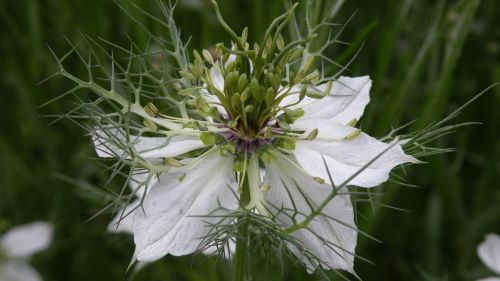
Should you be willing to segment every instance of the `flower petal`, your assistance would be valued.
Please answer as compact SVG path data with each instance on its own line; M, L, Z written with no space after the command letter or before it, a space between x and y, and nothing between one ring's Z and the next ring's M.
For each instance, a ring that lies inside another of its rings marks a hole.
M154 158L173 157L204 147L204 145L197 135L181 135L169 137L148 137L129 135L128 142L125 131L116 129L106 129L106 134L103 130L98 130L93 134L92 139L98 156L106 158L113 157L125 157L130 158L130 155L121 148L131 142L134 152L144 158Z
M149 174L141 171L140 172L134 173L131 177L128 184L130 188L135 194L138 198L132 201L129 205L122 209L118 211L112 221L108 225L108 231L113 232L122 232L133 233L132 229L134 213L137 209L138 204L139 205L144 194L144 188L147 181L147 187L146 191L149 191L155 182L156 183L158 178L156 176L152 177L148 180Z
M479 257L486 266L491 270L500 276L500 236L495 234L488 234L485 239L477 248L477 253Z
M167 254L177 255L186 255L197 250L202 239L211 231L210 223L217 223L221 218L209 217L210 215L226 213L220 207L232 210L238 208L238 200L233 189L236 185L232 172L233 157L221 157L218 152L214 152L198 162L178 169L174 169L160 178L158 182L153 186L145 199L142 207L143 211L135 212L133 229L136 243L136 256L139 261L152 261L160 258ZM179 181L180 176L184 178Z
M34 270L30 265L22 261L8 261L0 264L0 280L5 281L42 281L42 279L39 274L39 273Z
M294 154L298 162L310 175L329 181L327 167L331 174L335 185L340 185L381 153L392 145L380 141L362 132L358 136L348 140L344 138L355 133L357 129L352 127L332 122L325 122L321 123L321 120L316 120L316 127L319 131L318 136L314 141L302 140L297 141ZM405 154L400 145L396 144L382 155L347 184L363 187L372 187L381 184L387 180L390 172L395 166L409 162L417 163L419 161L413 157ZM326 168L323 159L325 160L327 166Z
M354 252L356 244L357 232L354 220L354 214L349 195L344 187L341 194L337 195L327 204L322 213L310 222L308 228L295 231L291 234L305 247L300 249L293 245L289 245L290 249L306 266L310 272L320 266L325 269L342 269L353 273ZM292 159L277 152L272 154L275 158L266 167L267 172L264 183L271 186L270 190L266 192L266 201L268 210L277 216L278 220L288 227L292 225L291 217L295 214L297 222L301 222L309 214L332 192L332 186L325 184L320 184L302 171ZM304 251L308 251L321 261L321 265L304 255Z
M327 87L327 83L313 87L309 87L308 91L327 95L320 99L315 99L306 97L297 105L292 108L302 108L305 114L291 126L295 129L300 129L305 130L309 128L311 119L321 119L333 121L343 124L345 124L354 119L358 119L363 115L364 109L370 100L369 93L371 86L371 81L369 76L356 77L352 78L343 76L333 82L330 93L325 93ZM298 100L287 99L286 103L292 103Z
M18 226L13 228L4 234L0 241L0 246L10 257L21 258L26 258L36 253L44 250L48 248L52 241L52 234L53 230L51 225L46 222L38 221L31 223Z

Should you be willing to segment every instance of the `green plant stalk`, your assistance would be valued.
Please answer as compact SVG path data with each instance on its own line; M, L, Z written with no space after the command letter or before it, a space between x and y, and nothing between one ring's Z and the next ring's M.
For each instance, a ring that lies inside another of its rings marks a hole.
M248 243L248 222L244 222L239 228L240 235L241 237L237 240L236 244L236 248L234 262L233 281L247 281L247 276L246 271L248 262L247 260L248 254L247 256L248 247L247 249Z

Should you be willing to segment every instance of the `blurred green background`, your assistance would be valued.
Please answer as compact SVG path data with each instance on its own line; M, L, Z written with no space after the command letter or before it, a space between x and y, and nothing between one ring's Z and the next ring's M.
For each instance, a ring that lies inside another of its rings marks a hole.
M70 49L65 37L72 42L81 42L81 32L95 38L100 37L124 46L129 44L128 35L141 45L147 44L148 35L111 1L93 0L62 1L58 0L5 0L0 2L0 193L0 233L15 225L41 219L51 221L55 227L54 243L50 249L36 256L31 262L47 280L61 281L166 280L229 280L228 264L206 256L167 257L145 268L135 276L125 272L133 250L133 239L125 234L112 234L105 231L110 214L103 214L87 222L105 204L90 186L103 186L109 176L97 162L89 139L78 126L66 119L49 126L52 119L41 115L64 113L73 106L69 98L41 108L37 107L72 87L69 81L59 78L37 85L39 81L53 73L56 65L45 44L61 55ZM360 49L359 54L344 75L370 75L374 81L370 103L360 125L366 132L379 137L386 135L391 128L416 119L413 130L438 120L493 83L500 81L500 1L360 0L334 3L340 8L333 22L344 24L352 17L339 39L352 45L335 44L327 55L344 64ZM494 275L477 259L476 247L487 232L500 232L500 87L495 87L465 110L455 122L477 121L484 124L464 128L437 141L436 146L458 148L457 152L429 157L426 164L406 169L408 183L420 186L416 188L389 183L380 189L384 194L379 205L360 204L358 219L360 229L384 241L380 244L360 236L356 253L372 261L374 266L357 259L355 268L362 280L469 280ZM175 16L185 39L192 37L190 48L207 48L220 41L228 42L228 37L215 22L215 15L207 0L180 0ZM248 25L251 40L258 39L273 18L284 11L284 0L219 0L222 11L228 23L237 31ZM286 262L283 270L274 266L256 280L317 280L318 276L308 275L301 266ZM139 13L133 12L154 34L162 32L160 27ZM155 1L141 0L139 6L156 14ZM70 72L81 73L85 69L75 61L66 65ZM332 1L312 1L320 9ZM408 211L397 211L384 205L394 206Z

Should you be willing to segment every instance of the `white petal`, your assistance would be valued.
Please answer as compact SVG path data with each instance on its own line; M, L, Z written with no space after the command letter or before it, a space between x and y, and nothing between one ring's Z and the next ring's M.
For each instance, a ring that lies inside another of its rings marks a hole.
M224 77L216 67L212 67L210 70L210 72L213 84L214 84L215 88L222 92L224 92ZM231 55L228 59L227 63L225 64L231 63L235 59L234 55Z
M120 232L133 233L133 221L134 215L137 210L141 200L140 199L136 199L123 209L119 210L113 219L108 225L108 231L113 233Z
M316 126L319 130L318 137L312 141L303 140L297 141L294 155L301 166L311 175L329 181L328 173L323 160L324 159L332 176L333 181L335 185L340 185L378 155L390 147L391 144L384 143L362 132L356 138L349 140L342 139L357 130L355 128L332 122L326 122L316 121ZM363 187L371 187L376 186L384 182L388 179L390 171L395 167L406 162L419 162L413 157L405 154L400 145L397 144L387 151L347 184Z
M310 128L307 122L312 119L321 119L333 121L340 123L345 124L354 119L358 119L363 115L364 109L370 100L369 93L371 86L371 81L368 75L354 78L346 77L341 77L332 83L332 90L328 93L323 93L326 89L327 84L322 84L308 90L312 92L319 92L328 95L320 99L305 98L297 105L293 108L302 108L305 114L293 124L293 128L305 130Z
M130 180L128 184L130 188L137 198L131 202L128 206L118 211L112 221L108 225L108 231L113 232L123 232L132 233L132 228L133 222L134 212L137 211L137 207L140 203L141 199L144 194L144 188L147 181L147 187L146 192L148 192L153 185L157 182L158 178L157 176L152 176L148 181L149 174L142 171L138 171L132 175Z
M500 276L500 236L495 234L488 234L485 240L479 245L477 249L477 253L479 257L486 266L491 270Z
M168 137L146 137L130 135L128 142L132 143L134 152L144 158L154 158L173 157L204 147L204 145L197 135L183 135ZM110 157L123 157L130 158L130 155L121 148L127 144L127 138L125 133L123 130L111 129L107 129L107 134L100 130L96 131L92 138L98 156L107 158Z
M477 281L500 281L500 277L486 277L488 278L484 278L476 280Z
M0 242L0 247L11 257L26 258L36 253L47 249L51 243L53 230L51 225L48 223L39 221L15 227L5 233Z
M42 281L42 279L38 273L28 264L22 261L9 261L4 263L0 263L0 280L3 281Z
M354 251L356 245L357 233L354 221L354 216L350 198L344 189L331 200L323 210L323 215L317 216L309 225L308 230L304 229L293 232L292 235L302 243L304 249L311 253L322 262L322 269L341 269L353 272ZM332 192L332 186L325 184L320 184L298 168L292 159L277 152L274 159L266 167L267 172L265 182L271 185L271 189L266 194L267 207L270 212L276 214L279 221L287 227L292 225L291 217L296 209L298 213L296 218L299 223L312 211L310 206L318 206ZM318 264L310 261L299 248L289 245L291 250L307 267L309 272L317 268ZM277 212L277 209L282 209L282 212Z
M134 237L136 244L136 256L139 261L152 261L160 258L167 254L178 255L185 255L196 251L203 239L211 230L209 223L217 223L221 218L210 217L217 209L217 214L224 214L218 207L222 207L232 210L238 208L238 200L235 189L236 184L232 173L233 157L221 157L218 152L214 152L199 162L171 171L160 179L151 189L144 202L142 207L144 211L135 212L134 219ZM184 176L183 180L179 182L180 176Z

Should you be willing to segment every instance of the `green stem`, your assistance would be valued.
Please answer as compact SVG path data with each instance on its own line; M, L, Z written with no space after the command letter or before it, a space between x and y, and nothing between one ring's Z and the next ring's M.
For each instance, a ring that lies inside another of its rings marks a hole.
M234 266L233 279L231 280L238 281L247 281L246 274L247 257L248 229L248 224L249 223L245 222L241 224L239 232L240 232L240 237L236 243L236 249L234 262Z

